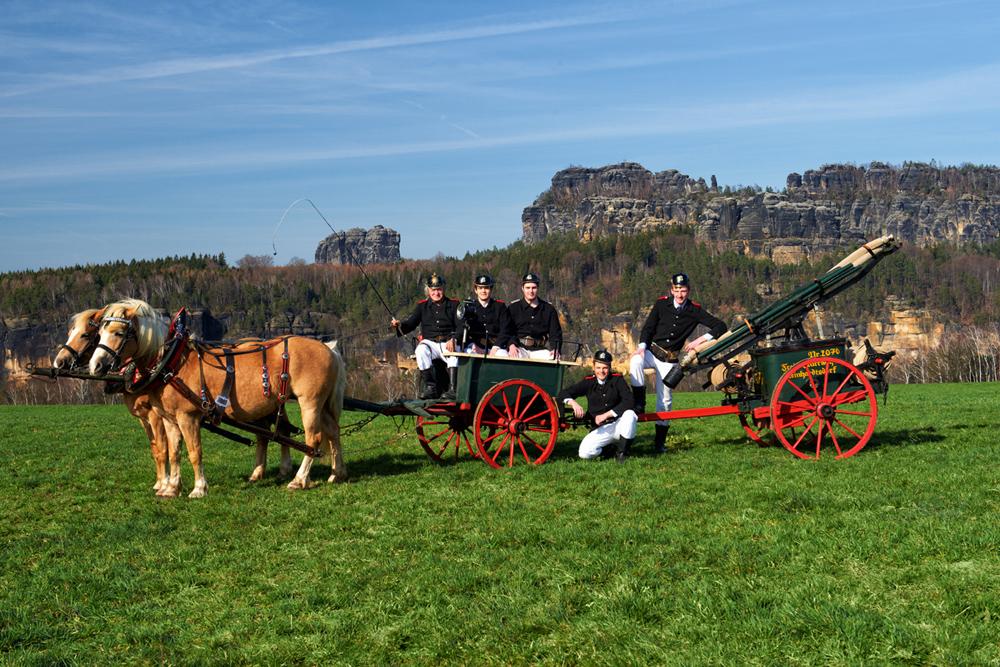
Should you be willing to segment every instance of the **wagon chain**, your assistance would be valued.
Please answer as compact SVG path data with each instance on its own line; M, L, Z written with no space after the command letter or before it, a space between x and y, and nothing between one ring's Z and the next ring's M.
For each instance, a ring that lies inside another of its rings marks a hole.
M347 451L343 452L346 454L353 454L372 450L391 445L400 440L410 435L415 429L410 430L400 434L395 438L389 441L365 448Z

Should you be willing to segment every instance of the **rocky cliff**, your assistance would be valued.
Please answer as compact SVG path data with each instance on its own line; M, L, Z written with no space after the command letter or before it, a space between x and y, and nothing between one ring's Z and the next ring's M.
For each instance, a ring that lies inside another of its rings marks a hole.
M352 228L346 232L338 232L330 235L321 241L316 250L315 264L351 265L356 264L366 265L380 263L392 263L400 260L400 234L394 230L377 225L371 229Z
M696 236L756 257L768 257L780 262L794 262L822 253L836 251L885 234L922 246L941 242L985 244L1000 238L1000 170L995 167L940 168L918 162L898 168L875 162L866 167L833 165L788 176L784 193L762 192L757 188L744 188L735 193L719 189L713 176L711 185L671 170L655 174L632 162L593 169L574 167L555 174L550 189L522 213L523 241L534 244L552 233L578 232L583 240L605 235L633 234L667 225L694 225Z

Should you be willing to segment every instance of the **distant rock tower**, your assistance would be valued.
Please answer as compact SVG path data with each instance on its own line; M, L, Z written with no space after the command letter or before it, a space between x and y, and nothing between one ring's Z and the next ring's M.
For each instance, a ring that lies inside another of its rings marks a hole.
M392 263L400 260L400 234L394 230L377 225L371 229L352 228L346 232L338 232L330 235L320 242L316 250L315 264L351 265L356 262L362 265L385 263Z

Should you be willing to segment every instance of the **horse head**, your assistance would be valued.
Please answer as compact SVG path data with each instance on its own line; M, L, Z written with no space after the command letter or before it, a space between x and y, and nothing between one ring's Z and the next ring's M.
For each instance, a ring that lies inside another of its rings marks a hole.
M89 362L98 341L100 324L104 314L105 308L88 310L75 314L70 321L70 330L66 342L58 347L58 351L52 363L57 369L71 371L86 368Z
M128 299L106 307L99 331L100 337L90 361L90 372L95 375L105 374L120 366L123 359L139 359L156 355L166 340L168 325L146 302L136 299Z

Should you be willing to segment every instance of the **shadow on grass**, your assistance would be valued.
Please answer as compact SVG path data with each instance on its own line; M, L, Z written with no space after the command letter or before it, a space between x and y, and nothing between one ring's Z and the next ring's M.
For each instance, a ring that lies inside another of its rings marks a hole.
M948 437L942 434L933 425L921 428L888 430L877 430L865 446L857 455L861 455L885 447L907 447L944 442Z

